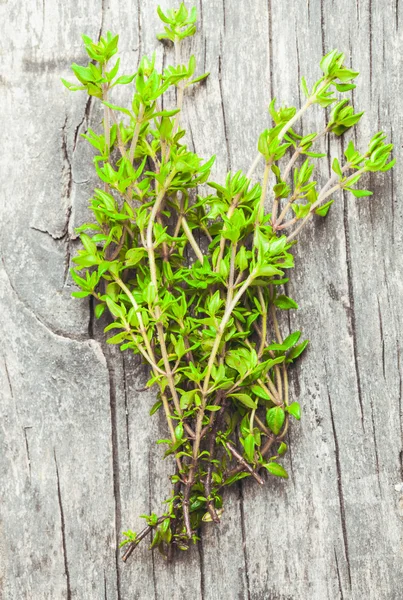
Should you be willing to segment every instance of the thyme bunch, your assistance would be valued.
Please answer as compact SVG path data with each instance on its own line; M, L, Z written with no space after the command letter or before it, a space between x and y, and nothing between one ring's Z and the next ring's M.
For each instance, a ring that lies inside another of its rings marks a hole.
M90 205L95 221L78 227L83 248L79 251L70 274L80 290L72 293L80 299L91 295L96 299L95 314L98 319L107 310L112 318L104 332L113 332L107 341L140 356L150 369L149 386L155 386L159 397L149 414L164 410L169 438L159 440L173 460L172 491L161 514L143 515L147 525L141 533L125 532L123 560L153 531L152 545L170 558L173 548L186 549L197 540L201 522L219 522L224 509L223 490L243 478L250 477L263 486L262 470L275 477L289 477L280 460L287 450L286 436L291 418L300 420L300 403L289 399L288 371L309 344L297 330L284 338L279 327L278 312L298 309L297 303L283 292L294 263L291 250L302 228L316 216L325 217L338 190L347 190L358 198L373 193L354 187L366 172L387 171L396 161L388 162L392 147L382 132L376 133L365 150L358 150L350 140L342 160L333 159L331 178L320 184L314 179L315 159L327 158L314 147L323 136L341 135L359 121L363 113L355 113L348 100L336 96L354 89L358 72L345 66L343 54L333 49L319 62L323 74L310 89L304 77L301 83L306 100L302 107L278 107L273 99L268 109L273 123L258 137L258 153L247 174L231 171L222 183L208 181L214 157L205 160L188 149L179 117L187 89L205 79L209 73L197 75L195 57L182 61L181 42L196 33L196 9L187 10L183 2L177 10L157 11L165 26L158 38L175 44L176 64L159 71L154 58L143 57L135 74L119 76L119 58L111 65L118 48L118 36L109 32L97 42L82 36L90 60L87 66L71 65L79 84L63 83L71 90L83 90L99 99L104 106L103 133L90 129L82 136L95 148L94 165L102 184L94 190ZM304 112L316 105L332 109L325 130L302 136L294 129ZM129 109L111 103L111 91L118 85L130 85L134 92ZM162 96L171 88L176 89L177 104L171 110L162 109ZM262 183L251 183L251 177L263 165ZM206 182L210 193L196 194Z

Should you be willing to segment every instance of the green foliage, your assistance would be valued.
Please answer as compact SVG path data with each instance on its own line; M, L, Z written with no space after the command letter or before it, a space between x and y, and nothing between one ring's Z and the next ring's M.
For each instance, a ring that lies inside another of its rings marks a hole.
M78 83L63 82L71 91L82 90L100 99L104 108L103 132L87 131L83 136L95 150L94 164L100 183L89 202L94 220L78 228L82 245L75 258L71 275L79 290L72 293L76 298L95 297L95 317L109 316L104 328L110 343L139 355L150 367L148 386L155 386L159 397L150 410L151 416L163 407L169 438L157 440L176 463L172 491L162 515L143 515L147 526L140 534L125 531L126 558L147 534L154 530L152 545L168 555L173 547L185 550L198 539L196 533L203 522L217 522L223 511L222 488L250 476L262 483L261 470L274 477L289 477L278 460L287 452L285 438L291 417L301 419L300 402L288 402L288 369L304 351L309 341L300 341L301 331L292 332L283 340L277 314L299 308L286 292L287 271L294 267L292 247L300 230L314 214L325 217L333 201L327 198L343 188L358 198L372 193L353 187L366 172L387 171L395 164L389 158L392 148L380 131L372 138L366 151L358 151L350 141L345 152L345 161L337 157L332 160L333 176L321 186L314 178L315 164L310 160L326 156L313 146L325 135L341 135L361 119L345 99L338 101L334 93L350 91L358 73L345 66L344 55L333 49L320 63L323 74L310 90L304 77L301 85L307 101L301 108L268 106L272 122L258 137L256 167L262 155L265 163L262 183L253 184L243 172L228 173L223 183L208 180L215 157L203 158L189 150L181 123L182 100L187 87L205 78L207 74L196 75L196 61L192 55L187 64L169 65L160 73L153 58L143 57L135 74L119 75L119 59L110 64L118 49L118 36L109 33L97 42L82 36L89 59L87 66L71 65ZM158 38L173 42L180 58L179 44L196 31L196 9L187 10L183 2L177 10L157 11L165 26ZM335 104L324 132L300 135L293 129L303 113L313 105L325 107ZM109 92L114 86L131 84L133 99L127 108L109 102ZM177 88L177 106L162 110L161 97L171 88ZM267 193L274 202L269 212L264 211ZM208 185L208 193L198 194L203 183Z

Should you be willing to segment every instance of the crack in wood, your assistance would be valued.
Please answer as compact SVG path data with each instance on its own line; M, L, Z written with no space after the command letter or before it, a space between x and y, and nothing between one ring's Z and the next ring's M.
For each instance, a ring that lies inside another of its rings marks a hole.
M372 431L374 443L375 463L376 475L377 473L378 486L381 497L382 495L382 491L381 487L380 478L379 458L377 442L376 437L376 432L374 416L373 407L372 397L370 396L371 419L372 425Z
M240 519L242 542L242 551L244 560L245 568L245 578L246 584L247 600L251 600L249 568L247 552L246 532L245 523L244 503L243 484L242 480L238 482L239 490L239 497L240 515Z
M397 348L397 363L399 379L399 414L400 430L400 434L402 446L401 450L399 454L400 466L400 474L402 482L403 480L403 381L401 365L401 352L399 343L397 340L396 344Z
M327 387L327 393L330 413L332 430L333 434L335 449L335 455L337 474L337 482L339 503L340 515L343 539L346 560L349 580L350 590L352 585L351 571L348 548L348 543L346 519L344 498L341 473L340 456L338 439L337 437L332 406L329 389Z
M21 298L13 284L6 268L5 262L3 257L1 257L4 272L11 288L18 301L29 314L41 325L50 333L56 336L66 339L78 342L88 342L88 336L76 336L72 334L68 334L57 329L53 329L34 312L25 301Z
M334 547L334 552L336 567L338 581L340 596L340 600L344 600L344 598L341 580L341 576L338 563L336 550Z
M81 120L76 127L74 135L72 153L72 158L74 158L74 155L78 141L79 137L80 130L85 121L86 130L87 130L90 118L90 115L94 96L88 96L87 100L85 105L84 114Z
M189 130L192 146L194 154L196 151L195 140L194 142L193 132L190 121L189 124Z
M3 360L5 368L6 375L10 392L11 397L14 401L15 400L12 386L7 364L5 357L3 357Z
M268 38L269 54L269 65L270 83L269 81L271 99L275 98L274 97L274 86L273 63L273 42L272 37L273 39L272 22L272 0L268 0L268 34L269 40Z
M198 544L198 548L200 567L200 588L201 600L204 600L206 597L206 591L205 576L204 572L205 566L204 552L203 543L203 538L201 535L199 543Z
M149 514L153 513L152 512L152 492L151 471L152 473L151 464L151 451L149 448L147 461L148 473L148 494ZM153 580L154 596L155 600L158 600L157 583L155 565L155 550L153 547L151 550L152 572ZM151 541L153 540L155 532L151 531Z
M395 188L394 169L390 170L391 182L391 213L392 219L391 234L392 238L391 241L393 247L395 244L395 205L396 201ZM392 145L393 143L393 131L391 127L390 132L390 139Z
M101 20L100 27L98 35L98 41L99 41L102 35L104 25L105 9L105 0L101 0Z
M326 55L325 42L325 25L324 8L324 4L323 0L320 0L320 19L321 39L322 55Z
M61 493L60 481L55 449L53 449L54 459L56 472L57 484L57 488L58 502L60 517L61 524L62 546L63 558L66 581L67 595L67 600L71 600L72 596L71 592L70 577L67 555L66 539L65 520L63 507Z
M297 23L295 19L294 20L295 39L296 47L297 67L298 79L298 96L299 104L301 107L303 103L301 99L301 83L300 85L301 79L300 57L298 38L298 36ZM303 135L302 130L302 123L301 125L301 130L300 135Z
M61 181L63 185L62 192L62 198L64 198L69 202L70 199L73 180L72 173L72 167L67 148L67 136L66 129L68 118L66 113L65 118L63 125L61 129L62 133L61 144L63 159L63 164L62 168Z
M14 404L16 413L17 422L20 424L17 410L16 399L14 395L13 389L9 372L6 359L4 356L3 359L7 381L10 393L10 396ZM28 475L31 483L31 464L29 448L26 432L26 429L31 429L31 426L22 426L25 444L25 449L27 461Z
M105 353L107 367L109 378L109 398L110 410L111 432L112 458L113 496L114 494L115 520L115 567L116 579L117 599L121 600L120 585L120 573L119 564L120 558L119 537L121 526L121 503L120 488L119 465L118 439L117 424L117 407L116 386L115 373L110 354L110 348Z
M138 48L139 56L141 56L142 50L142 37L141 16L141 0L138 0L137 5L138 9L137 12L137 16L138 36Z
M222 51L222 39L220 36L220 53L218 59L218 79L220 96L221 108L222 112L224 133L226 145L227 153L227 170L230 171L231 167L231 161L229 141L224 102L223 96L222 81L222 59L221 55Z
M368 20L369 52L369 73L370 87L372 90L373 72L373 47L372 41L373 43L372 34L372 0L369 0L368 5ZM370 205L371 207L371 202Z
M23 432L25 441L25 445L27 460L28 471L30 483L31 481L31 462L29 448L28 440L26 430L33 428L30 426L27 426L23 427Z
M94 296L90 295L89 298L89 312L88 331L88 335L89 339L95 339L94 334L95 312L95 301Z
M64 239L66 244L65 253L63 287L65 287L69 271L70 261L71 256L69 230L70 232L70 222L72 214L71 193L73 184L72 165L68 154L67 143L67 134L66 129L68 118L66 114L64 123L62 127L62 146L63 162L61 178L62 186L62 198L64 198L66 202L66 209L65 224L59 238L59 235L49 234L54 239Z
M124 399L125 411L126 436L127 455L128 457L129 473L129 480L131 483L131 450L130 446L129 423L129 409L127 387L127 383L126 364L125 355L124 353L122 358L123 378Z
M382 348L382 367L384 380L386 381L386 375L385 354L385 344L383 331L383 327L381 311L379 296L377 296L378 312L378 316L380 333Z
M365 433L363 399L362 395L360 375L358 361L357 336L355 316L355 308L353 288L353 280L351 254L350 243L348 219L347 203L344 197L344 212L343 216L344 222L345 243L347 274L347 280L349 303L350 310L348 315L350 322L352 332L353 350L354 365L359 403L361 415L361 423L364 434Z
M200 0L198 4L198 13L200 16L200 24L198 28L198 31L203 31L203 2L204 1Z

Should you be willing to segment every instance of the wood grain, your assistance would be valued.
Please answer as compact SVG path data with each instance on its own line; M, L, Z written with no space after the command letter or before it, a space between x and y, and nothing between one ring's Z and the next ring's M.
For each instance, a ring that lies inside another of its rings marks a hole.
M200 598L206 600L401 600L403 567L403 480L402 331L403 173L401 164L383 176L368 177L368 184L375 192L372 199L337 198L326 220L307 227L296 250L296 268L288 290L301 306L283 324L284 330L300 328L312 343L292 378L292 394L302 402L303 420L289 431L290 452L285 461L292 477L286 482L269 479L262 490L248 481L227 494L227 508L220 527L206 527L200 544L169 567L158 554L141 547L127 566L120 562L118 544L123 529L141 527L140 513L160 510L160 500L168 491L170 465L161 461L161 449L153 442L166 431L162 418L146 416L154 401L153 392L143 390L147 375L137 360L105 346L101 323L95 322L88 301L71 299L70 259L78 247L73 229L87 217L87 203L95 182L88 145L79 135L90 125L98 128L101 117L97 103L63 89L59 77L68 78L70 62L84 62L80 33L95 37L109 29L120 33L121 62L129 73L138 63L140 54L156 52L159 65L173 59L172 50L154 41L159 24L153 1L88 0L84 2L4 0L0 2L2 175L0 225L1 380L0 475L0 598L6 600L104 600ZM353 98L355 107L367 111L357 131L322 146L332 157L340 155L350 136L365 147L370 135L382 127L394 141L397 156L402 146L402 2L348 1L198 0L199 32L186 48L197 56L199 71L211 70L210 79L188 96L183 111L189 142L202 156L218 155L212 178L222 181L228 169L247 169L255 154L257 135L268 125L267 106L271 96L291 105L300 103L299 78L304 74L311 83L319 77L318 63L322 54L337 46L361 73ZM302 120L302 132L317 131L324 123L323 111L313 110ZM319 173L326 178L331 161Z

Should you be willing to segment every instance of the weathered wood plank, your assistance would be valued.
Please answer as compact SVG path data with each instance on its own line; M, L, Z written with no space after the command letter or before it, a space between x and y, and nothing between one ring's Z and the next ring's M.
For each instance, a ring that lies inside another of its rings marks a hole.
M67 77L70 63L83 59L79 34L111 30L121 32L122 65L130 72L142 53L152 54L159 25L154 2L128 3L91 0L85 4L70 2L0 3L0 17L5 24L2 39L1 119L6 175L3 179L1 213L1 417L0 595L5 598L122 600L127 598L282 599L397 599L401 597L403 528L401 508L402 494L394 488L403 478L403 415L401 382L403 205L401 197L402 167L372 181L375 198L355 201L348 197L336 201L325 222L308 227L296 252L297 268L288 289L302 307L283 326L302 329L312 345L292 379L293 394L303 403L303 420L290 430L289 482L268 481L263 490L248 481L229 494L221 527L206 529L201 547L183 555L172 568L140 546L132 563L121 565L117 545L122 529L141 527L140 513L160 510L161 499L168 493L170 464L161 461L161 450L153 441L166 429L162 420L146 416L154 401L153 392L143 390L147 374L136 360L104 346L101 322L95 324L87 302L70 299L72 286L67 269L75 248L74 229L87 215L87 201L95 181L91 169L91 151L78 134L100 123L100 109L81 95L64 93L58 78ZM403 9L400 3L312 1L298 2L198 0L200 34L187 46L211 77L190 95L183 110L189 141L202 155L218 154L213 177L222 180L227 169L247 168L255 155L257 134L268 125L266 106L271 96L292 104L299 103L298 78L304 73L311 82L319 76L318 62L322 54L337 45L362 74L354 98L357 109L367 109L355 139L364 146L372 132L382 126L400 149L402 122L400 105ZM305 134L324 125L322 112L313 110L301 123ZM156 51L159 64L172 59L172 50L159 44ZM328 145L331 157L341 154L346 142L335 140ZM319 174L325 179L330 167L325 165Z

